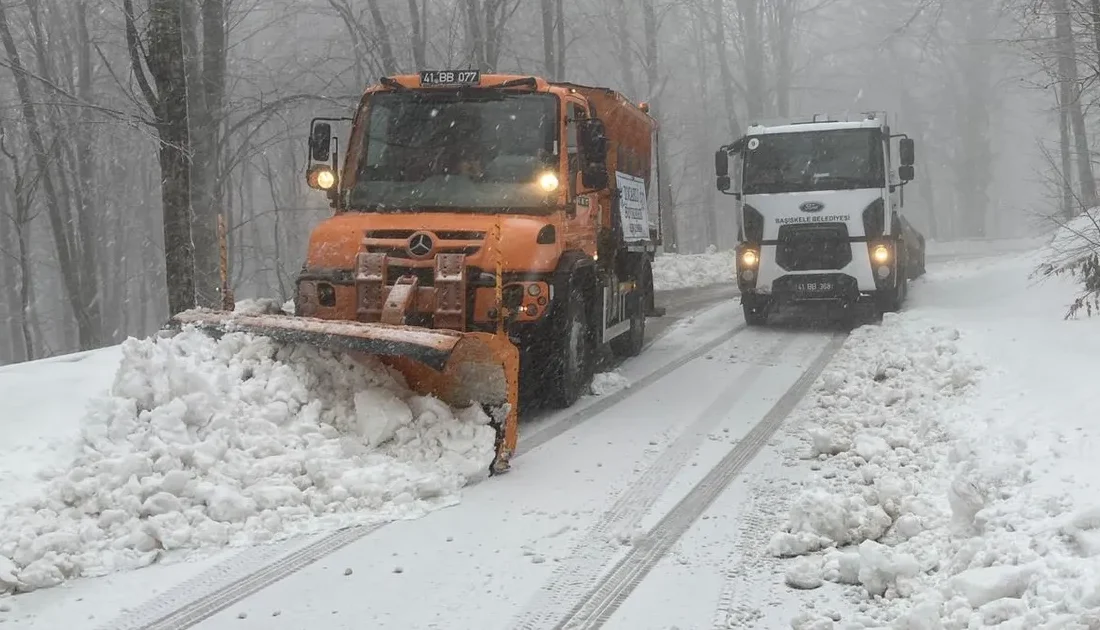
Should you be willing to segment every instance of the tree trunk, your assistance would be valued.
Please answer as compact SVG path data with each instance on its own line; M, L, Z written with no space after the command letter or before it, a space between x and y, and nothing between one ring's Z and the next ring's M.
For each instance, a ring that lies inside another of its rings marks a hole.
M1058 48L1058 68L1064 106L1068 107L1075 143L1081 202L1087 209L1097 206L1097 188L1093 176L1087 134L1081 101L1081 89L1078 79L1077 63L1072 28L1072 18L1067 0L1051 0L1055 21L1055 36Z
M786 117L790 116L790 92L793 72L792 58L795 12L791 0L771 0L771 45L773 58L775 78L775 104L778 117Z
M93 109L82 106L79 116L79 126L75 133L78 180L78 224L80 264L84 271L80 284L80 307L76 314L79 326L84 319L84 327L92 326L90 331L80 331L81 347L99 347L111 339L106 333L111 327L105 325L101 292L108 291L114 278L98 278L100 250L115 243L115 236L101 229L105 222L100 220L99 206L95 202L96 176L96 161L93 147L94 135ZM87 2L82 0L75 5L76 12L78 96L85 104L94 102L92 66L93 54L87 22ZM85 337L90 334L95 338L86 342Z
M183 39L182 0L150 0L149 10L150 20L146 45L148 67L156 88L155 94L145 78L131 0L122 0L126 12L128 46L134 73L156 116L156 124L160 142L158 157L161 169L165 265L169 315L193 308L196 304L194 246L191 233L190 135L188 125L188 100Z
M719 66L720 79L728 131L731 140L738 138L742 133L736 110L735 86L733 76L729 62L726 41L726 33L725 4L724 0L712 0L715 25L713 33L713 40Z
M555 40L554 17L554 0L540 0L541 18L541 22L543 37L543 46L544 66L546 75L552 80L557 80L556 74L557 64L555 57L556 47Z
M662 110L660 106L661 93L658 40L658 26L654 0L643 0L642 4L645 38L645 65L649 94L651 114L657 121L660 129L664 129ZM677 252L679 245L677 227L675 220L671 183L668 179L669 175L667 153L667 142L660 142L657 152L658 169L662 177L658 191L659 206L662 212L661 221L664 233L664 247L666 251ZM668 135L666 130L662 135Z
M766 82L764 77L765 65L763 42L761 35L760 0L737 0L742 25L741 34L743 41L747 113L750 120L759 118L765 114Z
M28 317L30 313L28 299L30 284L30 266L27 254L26 224L20 225L22 187L20 181L12 190L14 209L9 207L9 196L0 192L0 251L8 253L15 251L14 264L11 256L5 254L0 261L0 282L3 286L5 308L8 351L7 362L19 362L34 359L34 349ZM7 179L0 174L0 185L7 185Z
M427 6L420 7L417 0L408 0L408 4L410 17L410 21L412 28L412 50L414 62L417 70L426 68L426 34Z
M555 75L559 81L564 81L566 77L566 46L565 29L564 0L555 0L555 25L558 49L557 56L557 65L555 71Z
M631 53L631 37L628 20L628 13L625 4L625 0L615 0L611 17L615 34L615 46L626 95L632 99L640 99L634 70L633 57Z
M1055 96L1058 103L1059 138L1060 170L1059 177L1062 196L1062 209L1063 215L1067 220L1073 218L1076 214L1073 191L1072 170L1072 156L1069 114L1069 109L1065 99L1065 94L1058 94L1064 90L1065 83L1061 82Z
M464 0L467 35L467 45L472 62L481 71L487 71L486 52L484 26L480 0Z
M386 75L392 75L397 73L397 64L389 34L389 30L386 26L383 16L376 0L367 0L368 8L375 26L374 37L380 44L381 56L383 71ZM221 0L216 0L220 4Z

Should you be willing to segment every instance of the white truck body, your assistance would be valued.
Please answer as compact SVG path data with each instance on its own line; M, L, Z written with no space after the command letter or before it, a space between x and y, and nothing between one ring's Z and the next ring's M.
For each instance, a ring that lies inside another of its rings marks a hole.
M906 296L908 280L923 273L923 239L902 216L901 188L912 176L912 143L908 140L909 164L899 164L891 148L891 135L885 117L869 116L859 121L834 121L750 126L742 139L719 150L715 160L720 190L725 192L733 182L724 163L731 153L739 157L738 219L739 235L737 278L749 323L765 323L768 313L785 303L828 302L846 307L864 302L885 311L897 309ZM899 167L907 178L898 176Z

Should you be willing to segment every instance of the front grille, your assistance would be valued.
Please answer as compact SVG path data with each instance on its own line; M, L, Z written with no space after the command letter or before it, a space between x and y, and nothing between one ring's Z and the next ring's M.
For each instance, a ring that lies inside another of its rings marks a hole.
M443 230L439 231L402 229L381 229L365 231L364 250L370 253L384 254L393 258L404 259L412 258L407 249L409 238L418 232L426 232L432 235L435 245L435 253L460 254L467 256L473 256L481 250L481 244L486 234L482 231L460 230Z
M843 268L852 261L852 252L847 227L844 223L824 223L815 225L801 225L781 226L779 230L776 260L778 265L786 271L830 270Z
M365 245L365 250L369 253L378 253L385 254L393 258L407 259L412 258L405 245L396 246L378 245ZM463 254L467 256L471 256L475 254L480 250L480 246L475 245L471 246L447 247L437 247L435 251L438 253L459 254Z
M392 229L380 229L378 230L368 230L365 234L366 238L373 239L398 239L403 240L407 239L417 232L426 231L432 234L437 238L443 240L470 240L479 241L484 239L487 234L483 231L455 230L442 230L438 231L430 230Z

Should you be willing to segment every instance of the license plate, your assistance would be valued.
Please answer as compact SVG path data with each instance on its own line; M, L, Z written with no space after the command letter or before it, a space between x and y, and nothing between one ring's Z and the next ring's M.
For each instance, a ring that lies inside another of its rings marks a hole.
M826 281L813 281L809 282L801 282L795 284L795 291L799 293L808 294L824 294L831 293L835 290L836 286L834 282Z
M420 71L420 78L421 85L471 85L480 83L480 70L434 70L432 71Z

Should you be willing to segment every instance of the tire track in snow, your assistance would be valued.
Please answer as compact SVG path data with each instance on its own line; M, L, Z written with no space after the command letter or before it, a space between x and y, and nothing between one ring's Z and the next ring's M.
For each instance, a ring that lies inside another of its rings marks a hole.
M553 628L557 630L600 627L606 622L660 560L728 485L765 445L808 390L836 352L840 349L847 334L835 334L813 362L752 430L678 503L657 523L643 539L635 543L626 554L595 587L580 599Z
M272 561L285 547L281 545L265 545L271 549L257 552L262 547L253 547L206 571L120 619L101 626L99 630L181 630L189 628L248 596L294 573L324 557L382 527L384 523L348 527L325 535L320 539Z
M574 428L586 420L614 406L625 399L635 395L687 364L703 356L747 329L747 325L743 323L704 343L698 348L668 363L625 388L610 395L604 396L594 403L577 410L525 439L517 449L515 457L541 446Z
M754 365L785 353L801 335L783 334L760 346L750 349L751 356L743 359L750 367L729 382L713 401L692 421L645 471L642 475L623 491L613 505L582 535L565 560L558 565L548 583L543 586L528 607L514 616L510 627L525 630L543 627L550 624L580 596L596 585L605 568L623 549L614 539L625 530L629 533L636 527L673 482L709 433L725 418L738 400L751 391L752 386L765 372ZM746 339L760 338L753 335Z
M388 522L352 526L326 534L319 539L288 553L289 543L250 548L220 563L135 609L101 626L99 630L185 630L255 593L385 526ZM695 359L699 358L746 329L746 325L742 323L706 342L694 350L669 362L627 388L582 409L531 437L527 447L516 452L512 459L563 434L586 419L602 412L637 393Z
M762 609L764 602L758 601L759 595L768 589L760 584L774 575L774 564L764 551L773 532L778 530L781 520L781 512L787 503L780 491L772 487L771 481L765 486L760 486L752 491L750 502L743 511L742 523L736 547L727 559L724 584L713 621L713 630L749 629L758 627L763 615Z

